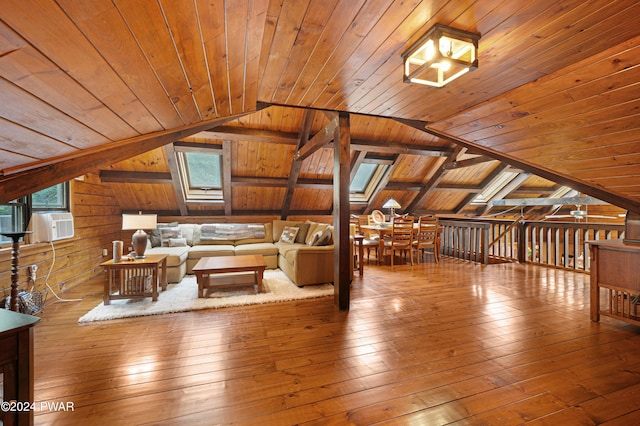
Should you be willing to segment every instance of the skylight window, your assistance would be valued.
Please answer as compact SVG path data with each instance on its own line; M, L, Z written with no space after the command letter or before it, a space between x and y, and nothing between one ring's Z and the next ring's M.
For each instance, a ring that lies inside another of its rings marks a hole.
M180 152L178 156L182 183L186 196L187 200L222 200L221 154L215 153L191 152L185 152Z
M350 201L355 202L368 202L371 195L375 190L388 166L371 162L362 162L359 166L350 185Z
M471 204L476 205L483 205L487 203L495 195L514 179L518 174L517 172L510 172L506 171L501 173L495 178L484 188L482 192L477 195L471 203Z

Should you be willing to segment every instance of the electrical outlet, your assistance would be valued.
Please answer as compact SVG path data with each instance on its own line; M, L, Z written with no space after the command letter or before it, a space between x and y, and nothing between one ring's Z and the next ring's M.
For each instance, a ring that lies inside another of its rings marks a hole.
M33 282L35 282L37 278L37 269L38 269L37 265L30 265L28 268L29 280Z
M102 256L106 257L107 255L108 257L109 252L108 254L108 250L107 248L103 248L102 251Z

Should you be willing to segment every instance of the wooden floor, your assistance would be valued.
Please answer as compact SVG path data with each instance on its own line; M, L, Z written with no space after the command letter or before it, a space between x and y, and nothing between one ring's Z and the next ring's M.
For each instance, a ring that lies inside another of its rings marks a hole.
M37 412L36 424L90 425L187 424L235 424L266 425L311 424L403 424L426 425L455 424L508 425L525 423L555 425L588 424L640 425L640 328L605 318L599 324L589 321L588 275L517 264L500 264L483 267L443 257L439 265L396 266L394 272L383 266L366 266L364 278L354 278L350 312L338 311L330 298L256 306L173 314L79 325L76 319L100 302L101 281L89 283L84 290L82 302L59 302L46 308L35 334L35 401L73 402L74 412ZM72 292L64 297L79 297Z

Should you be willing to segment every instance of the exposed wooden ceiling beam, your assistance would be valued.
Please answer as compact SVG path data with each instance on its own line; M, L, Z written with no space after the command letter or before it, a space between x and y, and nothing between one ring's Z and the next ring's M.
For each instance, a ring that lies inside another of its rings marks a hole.
M493 205L494 201L497 201L507 196L515 190L525 182L531 175L531 173L526 172L517 175L508 183L488 200L487 199L487 204L484 210L483 215L488 213L491 209Z
M287 187L282 206L281 219L286 219L289 213L291 204L302 164L302 160L298 155L294 155L287 183ZM315 110L305 109L304 114L296 148L296 153L308 142L315 114Z
M437 187L447 171L445 165L456 161L458 157L466 151L465 147L458 146L453 151L453 152L435 172L427 183L423 184L422 188L406 209L407 212L413 212L417 210L417 208L432 191Z
M464 147L478 151L485 155L496 159L513 167L521 168L538 176L571 188L585 194L587 194L622 208L636 212L640 212L640 201L632 200L599 187L593 186L547 169L509 156L495 150L478 145L458 137L428 127L428 123L423 121L397 118L397 121L414 128Z
M174 129L156 132L103 145L98 147L86 149L76 153L53 158L44 162L38 162L23 166L20 170L7 176L0 177L0 203L4 203L87 173L93 173L102 168L163 146L199 132L221 123L229 122L247 114L243 113L232 117L218 118Z
M200 132L201 135L220 141L225 140L242 141L263 142L292 145L296 145L299 135L292 133L280 132L254 129L237 127L222 126L209 130Z
M316 134L294 154L294 159L302 161L334 139L334 134L339 125L337 114L323 129Z
M485 156L479 156L477 157L468 159L455 162L447 165L448 170L455 169L469 167L488 162L493 161L497 161L491 157Z
M610 204L605 201L588 196L580 196L576 197L556 198L528 198L495 200L492 205L499 206L541 206L564 205L587 205L600 204L598 205Z
M379 141L358 139L354 139L350 147L354 150L365 151L370 151L378 153L401 154L432 156L436 156L441 157L450 155L453 151L451 147L418 145L394 142L390 141Z
M288 178L275 178L253 177L232 177L231 183L232 187L288 187ZM322 189L332 189L333 187L332 179L318 179L298 178L296 185L297 188Z
M488 185L498 176L504 171L508 168L508 165L502 163L495 167L489 175L485 177L479 186L483 189L480 192ZM458 206L454 209L455 213L459 213L469 205L476 197L478 193L470 193Z
M199 142L181 141L177 141L173 143L175 152L197 152L209 154L222 154L222 142L218 141L207 143Z
M102 182L125 183L148 184L172 184L171 173L165 172L148 172L132 171L110 170L101 170L99 173L99 177Z

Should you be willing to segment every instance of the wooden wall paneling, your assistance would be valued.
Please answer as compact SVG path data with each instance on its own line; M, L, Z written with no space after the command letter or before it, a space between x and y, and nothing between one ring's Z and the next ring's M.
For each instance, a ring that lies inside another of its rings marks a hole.
M308 8L303 18L303 22L292 46L288 61L283 65L283 69L278 84L274 86L271 101L278 103L287 103L290 92L295 85L301 71L306 67L308 59L311 57L321 37L327 34L327 26L330 25L330 19L334 13L334 9L338 0L311 0L309 4Z
M161 130L160 125L150 114L125 83L85 37L60 7L56 3L44 2L37 5L38 14L34 12L30 1L3 5L3 20L25 39L38 39L47 41L38 45L39 51L49 58L112 110L122 117L139 133L145 133Z
M110 140L117 140L133 136L137 133L130 126L98 100L82 86L65 74L47 58L30 46L23 46L18 50L11 52L11 61L0 59L0 73L3 77L17 86L52 105L72 118L80 122L89 124L94 130ZM42 144L42 150L47 150L47 144ZM34 134L41 138L45 135ZM55 87L55 91L48 90ZM7 32L11 30L4 28ZM22 131L27 132L28 128Z
M153 117L162 128L166 129L187 124L183 120L166 93L137 42L121 15L118 7L110 2L101 2L93 4L71 0L64 0L57 3L64 10L92 44L98 49L100 53L119 74L147 109L146 115ZM100 118L92 121L97 130L96 125L109 126L108 115L111 111L100 104L101 109L95 111L87 110L88 114L100 114ZM132 125L129 131L136 129L140 132L147 132L159 130L156 123L150 122L154 127L141 128L137 122L140 118L124 116ZM110 138L116 140L133 137L133 134ZM75 92L67 91L61 92L68 95Z
M187 80L174 48L166 48L174 46L161 9L159 3L146 3L122 1L117 1L116 6L127 26L133 34L151 68L170 99L185 125L199 121L200 117L196 106L190 92Z
M64 113L41 101L6 80L0 80L0 90L3 95L3 101L0 105L0 117L8 121L44 134L48 134L55 140L69 147L77 149L88 148L109 142L107 138L81 123L70 119ZM26 103L30 105L29 110L14 107ZM62 148L63 153L73 150ZM49 129L45 130L45 123L49 123Z
M93 149L85 150L76 156L66 156L58 159L54 162L39 163L26 165L21 168L21 172L15 171L7 177L0 177L0 186L3 190L0 194L0 202L5 202L64 181L88 172L95 172L101 168L113 163L165 145L184 136L193 134L220 123L226 122L234 118L228 117L217 120L208 121L168 131L163 131L112 143Z
M255 108L255 102L245 103L245 85L246 73L245 55L248 49L247 30L247 15L248 5L246 0L226 3L225 7L232 9L225 17L227 37L227 66L229 85L229 95L231 103L231 114L238 113ZM254 21L253 26L258 24Z
M248 17L246 25L247 27L246 31L247 35L245 56L245 60L243 88L244 92L243 97L243 111L249 111L255 109L258 101L258 91L260 71L260 62L262 51L262 46L254 40L263 40L263 35L265 31L265 23L268 6L270 2L267 0L250 0L248 8Z
M426 5L431 10L427 12L419 7L414 8L416 3L405 3L403 4L396 3L391 6L391 12L405 10L407 17L398 28L398 32L393 34L382 44L382 48L376 51L377 55L372 55L371 60L358 69L358 77L353 92L343 97L349 100L348 105L350 110L371 113L378 107L390 111L393 104L397 103L396 99L405 99L406 94L400 93L386 104L380 107L379 103L388 97L381 94L395 93L407 87L402 82L401 76L398 80L399 54L410 44L406 43L412 36L417 38L429 28L430 22L425 22L425 16L432 16L432 22L441 21L441 11L448 2ZM394 114L381 113L382 116L389 116ZM389 59L398 56L398 61ZM335 108L341 109L344 102ZM389 82L395 82L397 78L398 82L390 85ZM341 101L341 99L336 99L332 102ZM365 84L359 83L362 79ZM407 14L406 10L412 11Z
M53 242L53 250L50 243L22 244L20 251L20 283L22 289L27 289L27 277L26 266L36 264L39 269L36 282L36 290L44 288L45 277L50 273L48 284L57 292L81 285L101 272L98 264L105 260L102 256L102 247L111 250L111 242L120 238L121 219L120 210L114 194L107 185L102 185L96 175L86 175L84 181L72 180L71 186L72 212L74 216L74 238ZM0 249L0 282L9 282L10 260L10 247ZM50 293L47 300L51 301L55 299ZM0 295L5 290L0 287ZM49 270L53 263L53 270ZM55 263L53 260L55 250ZM6 274L7 280L3 279Z
M317 81L319 71L323 69L334 53L336 46L343 38L345 33L353 23L364 3L362 0L347 2L339 2L333 12L333 16L323 30L323 34L318 43L314 47L313 54L308 57L305 66L301 71L294 84L287 95L287 103L293 105L308 105L318 95L307 96L308 92ZM264 92L260 92L270 96L273 90L268 90ZM284 92L281 96L285 96Z
M259 99L270 102L274 102L274 92L276 91L280 77L287 63L292 49L298 35L298 30L302 23L309 5L309 0L303 1L287 2L286 6L280 12L277 19L268 21L274 24L271 42L268 46L269 50L263 50L261 54L265 56L265 61L261 66L264 70L261 77L258 91ZM271 30L265 33L271 34Z
M362 5L350 25L346 28L339 42L335 45L335 49L319 71L313 83L301 99L302 104L312 103L326 108L328 102L341 88L341 84L345 75L349 75L349 67L355 67L364 61L386 36L389 27L393 26L393 20L388 21L383 19L390 9L392 16L399 11L402 1L385 0L374 3L367 2ZM335 79L337 84L331 84ZM372 32L377 28L377 33Z
M199 20L199 26L202 36L204 47L206 54L207 68L211 76L210 81L214 102L215 113L219 116L225 116L231 114L227 65L226 37L224 20L225 14L225 2L211 2L203 0L197 0L195 4L197 9Z
M496 95L526 82L524 75L516 76L495 75L487 73L486 69L492 69L493 62L516 55L519 50L526 49L527 44L538 43L542 41L530 36L544 19L543 12L548 11L550 16L555 16L554 6L533 2L524 7L519 7L502 22L499 29L507 29L502 33L479 27L477 31L482 34L479 50L479 56L483 58L483 65L467 76L467 81L458 84L469 84L473 82L482 82L483 90ZM444 98L446 93L435 93L431 101L440 108L433 113L421 116L421 120L435 121L455 114L452 103ZM410 94L406 89L402 92L398 92L398 96L405 96L409 101L403 107L390 111L390 115L407 117L415 116L423 109L420 105L421 100L416 93ZM471 89L467 94L470 105L478 104L479 91ZM510 63L506 69L517 66L519 70L523 65ZM534 74L537 70L533 66ZM434 92L428 89L424 91ZM542 76L539 72L537 77Z
M0 167L2 171L9 170L18 164L29 163L44 159L77 152L77 148L57 139L50 138L16 123L0 117L0 122L5 130L1 139L2 144L0 150L3 154L0 158ZM34 152L34 149L26 142L28 141L43 147L38 152Z
M314 210L331 211L333 208L333 190L314 189L302 188L295 189L291 204L291 210L294 211Z
M420 203L415 205L414 211L453 212L462 204L466 201L468 194L464 192L436 189L427 194L427 195Z
M331 64L332 76L324 72L325 78L321 72L319 78L325 82L321 91L314 99L314 103L323 107L328 108L337 94L342 92L344 81L351 81L359 78L353 74L357 71L370 75L372 69L360 69L363 65L380 46L387 43L391 32L395 30L402 22L406 14L405 8L415 6L415 2L408 4L404 1L392 1L378 2L374 5L378 10L369 9L366 5L361 9L350 30L345 32L344 44L353 48L353 52L348 49L341 49L345 56L333 55ZM355 34L350 33L352 28Z
M201 120L218 117L212 91L211 79L207 66L206 53L203 48L204 44L201 32L202 25L199 21L200 16L195 2L180 3L180 7L162 7L162 13L171 29L170 36L180 59L197 110ZM194 25L194 16L196 21L199 25ZM234 34L235 39L240 34Z
M633 3L618 2L614 5L601 0L600 6L612 6L607 8L607 14L603 15L600 10L591 9L590 13L582 13L582 17L578 22L569 23L570 19L575 21L575 16L569 17L566 21L571 27L571 37L567 37L558 45L557 56L573 62L579 60L585 56L594 54L638 35L637 28L633 25L635 16L640 10L637 4ZM548 59L543 50L539 50L537 55L531 55L531 60L540 66L540 70L550 72L556 71L557 62ZM576 44L584 45L585 49L578 51L574 48ZM611 31L612 26L622 24L619 30L614 32ZM607 34L606 38L601 34Z

